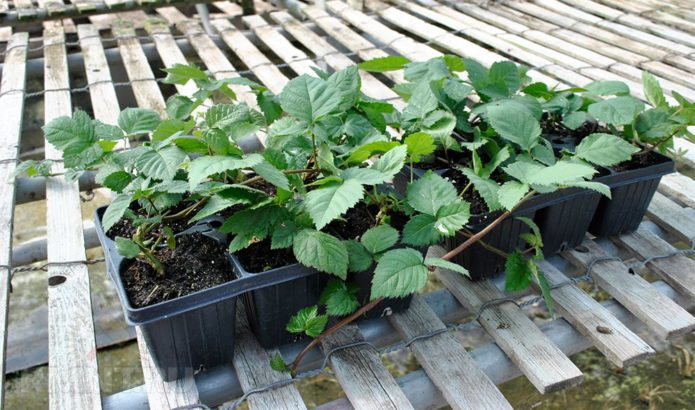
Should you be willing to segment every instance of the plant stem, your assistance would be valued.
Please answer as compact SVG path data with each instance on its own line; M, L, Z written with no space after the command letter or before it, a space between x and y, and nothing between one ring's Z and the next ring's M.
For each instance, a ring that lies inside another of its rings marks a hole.
M308 173L320 172L323 170L319 169L298 169L296 170L283 170L282 172L287 175L293 174ZM241 185L249 185L255 182L259 181L263 179L261 176L258 175L253 177L239 183Z
M445 254L440 259L449 260L465 250L472 245L481 239L509 216L523 203L536 193L535 191L531 191L511 210L506 211L499 216L483 229L470 237L462 244Z
M370 310L380 303L384 298L379 298L370 302L359 309L352 314L332 326L310 342L296 357L292 363L292 368L291 366L292 373L295 373L305 355L319 343L324 339L337 331L352 322L366 312Z

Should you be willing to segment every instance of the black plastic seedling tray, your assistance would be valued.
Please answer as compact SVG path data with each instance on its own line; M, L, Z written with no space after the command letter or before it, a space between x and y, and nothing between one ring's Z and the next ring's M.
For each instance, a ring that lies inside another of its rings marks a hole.
M611 170L611 174L597 178L596 182L602 182L611 188L611 199L602 197L589 228L589 232L598 237L606 237L623 234L635 231L641 222L663 176L675 171L675 164L672 159L658 153L651 153L660 160L656 164L643 168L621 172Z

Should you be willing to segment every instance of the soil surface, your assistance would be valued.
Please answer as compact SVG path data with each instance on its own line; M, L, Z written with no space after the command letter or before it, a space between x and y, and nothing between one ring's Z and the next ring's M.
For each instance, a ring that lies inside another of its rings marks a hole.
M139 259L130 265L122 274L122 279L129 299L133 307L139 308L180 297L225 283L233 279L232 268L227 257L227 247L203 235L197 233L178 237L176 249L163 248L157 251L156 255L165 267L165 275L161 276L147 263Z
M663 158L662 158L656 153L652 151L642 151L638 153L633 155L630 160L621 163L613 167L612 168L616 171L620 172L643 168L663 162Z
M117 237L132 238L136 231L136 228L130 219L126 218L121 218L106 234L109 238L114 239ZM183 218L181 219L167 222L165 225L171 228L174 233L175 234L183 231L189 227L188 220L190 218ZM183 202L170 209L170 214L175 214L180 211L191 205L191 202ZM130 207L135 213L141 216L146 216L143 210L136 201ZM161 231L161 229L155 229L151 236L156 237ZM190 216L194 215L193 211Z
M461 198L471 203L470 211L472 215L484 214L489 212L489 209L484 200L472 185L464 194ZM467 177L456 169L452 169L445 172L443 176L451 181L457 189L459 193L470 183Z
M276 249L271 249L271 241L269 238L253 244L246 248L235 253L241 264L247 272L258 273L293 264L297 262L293 253L292 248Z
M584 138L592 133L601 132L608 132L610 131L601 126L595 121L587 121L575 130L573 130L565 126L560 122L544 116L541 120L541 126L543 135L552 136L568 137L573 138L575 143L578 144Z

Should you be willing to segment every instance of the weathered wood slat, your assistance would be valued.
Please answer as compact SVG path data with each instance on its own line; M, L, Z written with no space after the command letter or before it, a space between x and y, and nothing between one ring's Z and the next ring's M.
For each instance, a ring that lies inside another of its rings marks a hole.
M370 346L358 346L339 350L331 355L329 363L352 405L356 409L383 409L404 410L413 408L393 378L383 364L376 351ZM322 348L325 353L336 347L365 340L356 325L347 325L321 342Z
M689 214L680 206L662 194L658 192L656 192L647 210L647 216L668 231L673 233L689 243L695 238L695 217Z
M250 329L243 304L240 300L237 304L237 312L236 333L233 364L243 391L247 392L277 382L291 379L287 373L278 372L270 368L269 362L272 355L279 354L276 348L267 351L261 347ZM249 396L248 401L249 409L307 409L295 385L289 384L287 385Z
M277 26L267 22L265 19L257 15L250 15L248 16L243 16L242 20L246 26L252 30L257 37L268 47L297 73L302 74L315 75L313 68L318 68L315 62L311 61L308 55L300 49L296 47L284 36L278 31Z
M132 83L132 89L138 105L144 107L152 109L162 116L165 116L166 105L160 89L142 48L139 41L135 36L135 31L132 26L127 22L117 22L112 28L113 33L118 39L119 48L121 55L128 77Z
M26 73L25 63L28 43L28 33L16 33L11 36L7 46L8 51L4 61L4 66L0 89L0 160L5 160L0 163L0 193L0 274L2 278L0 282L0 355L0 407L4 406L5 357L6 353L9 297L10 287L13 218L14 214L15 178L11 177L16 168L17 163L13 159L18 158L23 114Z
M150 22L148 26L148 31L153 37L154 43L158 53L165 67L171 67L177 64L187 65L188 62L183 53L178 46L168 27L164 21L159 21L155 20ZM187 96L192 96L197 90L197 86L190 81L185 84L176 84L175 87L180 94Z
M286 63L287 63L292 70L299 75L305 74L315 76L315 71L311 68L319 68L303 51L296 47L272 25L258 15L242 16L242 20L247 27L253 30L254 34L268 47Z
M667 258L660 258L652 260L647 263L647 267L656 273L666 282L680 293L686 295L695 300L695 260L689 258L684 255L675 255ZM644 227L642 225L638 230L630 234L619 236L614 239L627 248L635 254L642 260L644 260L653 256L665 255L677 251L674 247Z
M602 352L611 363L620 368L635 364L655 353L653 349L617 319L597 301L573 284L567 284L570 279L547 261L540 261L539 267L551 286L566 284L552 291L553 302L559 313L581 333L590 340L595 347Z
M101 409L100 388L90 290L89 275L86 264L53 265L48 268L49 383L49 407L57 409ZM47 212L48 264L86 260L82 227L82 218L78 185L61 176L49 178L46 183ZM54 28L44 31L45 97L45 119L47 123L55 118L72 115L71 93L65 89L70 87L63 29ZM51 171L59 173L63 172L62 153L46 141L45 159L57 161Z
M443 394L450 406L455 409L511 409L511 406L494 384L477 365L468 352L461 338L456 334L449 332L445 332L430 338L413 342L409 347L430 378ZM408 310L388 317L389 321L405 340L447 328L419 295L415 295Z
M212 25L216 28L221 35L224 41L241 60L268 89L274 93L279 94L289 80L276 66L247 39L245 35L238 30L226 19L217 19L212 21Z
M673 173L663 177L659 185L658 191L678 201L691 208L695 208L695 180L692 179L679 173Z
M522 371L533 385L543 394L579 384L583 378L581 371L531 322L522 310L512 303L502 303L482 309L478 321L499 346ZM446 269L437 269L438 276L457 299L470 310L476 312L482 308L487 301L505 297L490 281L471 282L460 274ZM440 257L445 253L441 247L431 247L430 256Z
M336 70L340 70L350 66L355 65L353 61L342 54L334 47L313 32L286 12L275 12L271 14L271 18L280 25L313 53L318 56L323 56L327 64ZM360 71L362 82L363 92L371 97L388 100L396 106L403 106L402 101L397 94L371 74Z
M654 289L648 282L638 275L630 273L628 268L622 261L612 260L607 260L595 263L590 273L595 282L623 305L661 337L669 338L688 333L695 329L695 318L677 304ZM593 241L586 240L581 244L587 248L589 252L581 252L574 250L564 252L563 256L576 265L586 268L594 258L605 258L610 256Z
M303 8L303 12L315 23L330 36L338 41L352 52L356 53L361 59L366 60L387 57L389 54L378 48L372 43L352 30L344 24L337 18L330 16L326 11L314 6ZM405 82L402 70L385 72L384 75L396 83L401 83Z

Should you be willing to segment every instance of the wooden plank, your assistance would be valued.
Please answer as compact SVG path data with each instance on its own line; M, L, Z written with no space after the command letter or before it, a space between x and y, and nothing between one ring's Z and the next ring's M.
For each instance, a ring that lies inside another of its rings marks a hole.
M49 265L48 276L49 378L48 394L50 407L56 409L101 409L100 387L97 363L94 325L93 321L88 267L84 264L57 265L65 262L86 260L82 223L82 217L78 183L59 176L46 179L47 214L47 256ZM68 66L62 27L44 31L44 69L46 93L44 103L46 124L59 116L70 116L72 112ZM52 170L55 174L63 172L62 153L46 141L45 159L56 161Z
M382 363L377 351L373 347L365 345L342 349L337 351L330 356L329 363L346 395L355 409L384 409L404 410L413 408L396 382ZM337 347L352 343L365 341L357 326L352 324L344 327L325 339L321 341L322 350L326 353Z
M93 25L79 25L77 29L83 56L88 84L90 84L90 97L95 118L108 124L116 124L120 108L102 44L98 36L98 32Z
M442 53L427 45L418 42L409 37L398 32L392 29L373 18L365 14L350 7L345 3L341 1L329 1L325 3L329 10L360 30L368 34L383 44L388 44L389 47L413 61L422 61L441 56Z
M141 329L137 327L136 332L143 371L143 375L148 398L149 406L150 410L166 410L175 409L181 407L190 408L189 406L199 403L199 397L194 378L191 376L169 382L164 381L161 377L154 363L151 358L151 354L143 336Z
M323 56L327 64L335 70L340 70L355 64L352 60L345 56L325 40L317 35L286 12L275 12L271 14L271 18L279 24L289 33L293 36L313 53L318 56ZM367 95L373 98L383 99L388 100L401 109L404 104L397 94L371 74L361 71L360 74L362 81L362 91Z
M330 36L339 42L352 52L357 54L363 60L368 60L376 58L382 58L390 55L383 50L377 48L374 44L351 29L344 24L338 19L329 15L326 11L317 7L314 6L310 7L306 7L302 10L308 17ZM402 70L399 70L382 73L396 83L401 83L405 82Z
M695 300L695 260L691 259L684 255L679 254L663 258L659 258L651 260L647 263L647 267L651 270L656 273L666 282L679 292ZM630 234L618 236L615 240L631 251L641 260L645 260L651 257L661 255L665 255L678 251L674 247L649 230L642 226L636 231Z
M663 338L670 338L691 332L695 327L695 318L680 306L659 292L640 276L629 272L629 268L621 261L615 260L606 260L595 263L590 273L595 282L652 329L659 336ZM606 258L610 256L594 242L586 239L582 244L589 252L580 252L576 250L565 252L562 255L576 265L586 268L596 258Z
M167 25L164 21L160 21L154 20L146 27L150 35L152 35L155 46L164 66L169 67L179 64L185 65L189 64L183 53L178 46ZM197 87L194 82L190 81L185 84L176 84L177 93L187 96L191 96L197 91Z
M296 47L284 36L277 30L276 26L270 24L260 16L256 15L242 16L242 20L247 27L251 29L258 38L288 65L294 71L300 75L305 74L315 76L315 72L312 68L319 68L303 51Z
M166 106L165 102L154 75L139 41L135 36L135 30L127 22L121 21L113 26L112 30L117 39L121 56L129 79L132 82L131 87L135 96L137 103L140 107L145 107L150 108L159 113L161 117L166 117Z
M289 80L263 53L259 51L253 43L242 33L237 29L226 19L218 19L212 21L212 25L218 30L224 41L241 60L268 89L275 94L279 94Z
M656 353L649 345L637 336L597 301L573 284L561 285L568 283L569 278L548 262L544 260L538 263L539 267L551 286L562 286L551 291L554 304L559 313L581 333L590 340L595 347L604 354L609 361L619 368L623 368L637 363Z
M691 208L695 208L695 180L680 173L676 172L662 177L661 181L658 187L659 192L660 192Z
M454 333L446 331L430 338L416 341L410 345L410 349L435 385L439 388L449 405L455 409L513 409L495 385L476 364L468 352L461 338ZM418 336L446 329L444 324L421 297L416 293L408 310L389 316L389 321L400 334L405 341Z
M420 19L393 7L378 12L380 16L391 23L401 28L427 40L458 55L473 59L488 67L494 62L508 59L492 52L436 26L425 22ZM591 79L559 66L552 65L550 61L540 58L510 45L497 37L477 34L479 38L485 37L487 43L493 44L497 48L503 48L508 54L527 61L533 60L532 65L542 67L542 71L567 81L585 84L591 82ZM555 86L560 82L534 69L530 69L527 73L534 81L540 81Z
M236 332L233 363L243 391L248 392L252 390L285 380L291 380L290 374L274 371L269 365L270 357L280 353L277 349L271 349L267 351L261 347L250 329L243 303L239 300L237 304L237 313ZM248 404L250 409L307 409L295 385L291 383L280 387L248 396Z
M514 303L503 303L483 308L484 304L491 300L505 297L490 281L472 282L460 274L446 269L439 269L435 271L444 284L465 307L474 312L481 310L478 319L479 323L526 376L533 385L543 394L555 391L581 383L583 376L581 372L558 347L554 345ZM440 246L430 248L430 256L440 257L446 252Z
M670 232L676 235L683 240L689 243L695 238L695 218L680 206L657 191L654 196L647 210L647 215L655 222Z
M5 391L4 387L5 375L5 357L6 353L9 298L10 286L13 218L14 214L15 178L11 177L16 168L17 163L13 159L18 158L23 114L26 73L25 63L28 43L28 33L20 32L12 35L7 45L7 53L4 60L4 68L0 88L0 151L0 166L0 196L0 273L2 277L0 283L0 408L4 407Z

